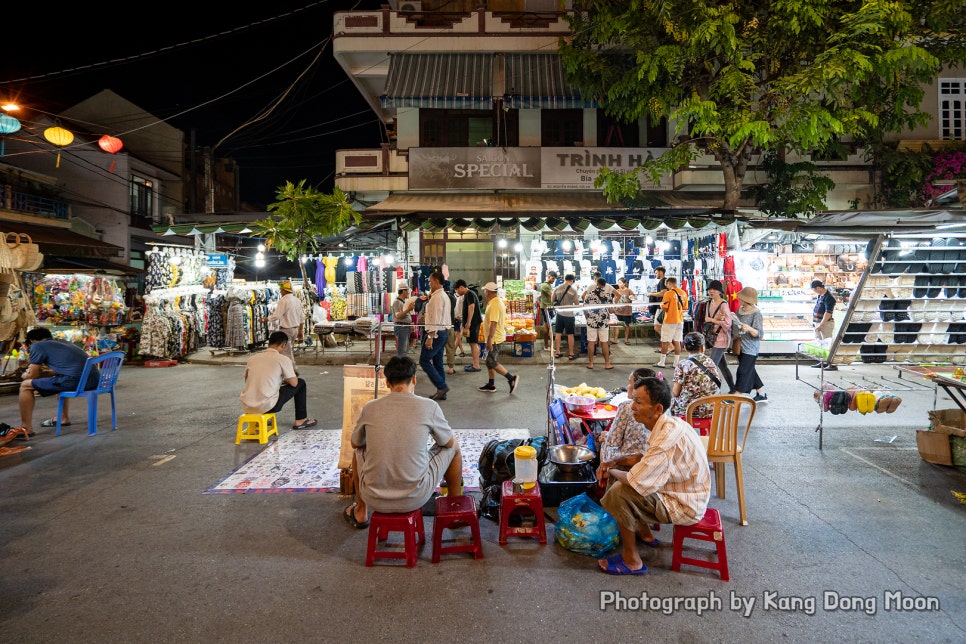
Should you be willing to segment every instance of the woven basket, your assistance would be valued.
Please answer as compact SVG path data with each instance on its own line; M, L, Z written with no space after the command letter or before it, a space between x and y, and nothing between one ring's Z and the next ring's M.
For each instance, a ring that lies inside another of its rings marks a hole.
M4 235L4 241L9 253L9 267L16 270L21 270L27 259L27 250L21 241L21 237L19 233L11 232Z
M11 253L15 258L20 256L20 270L36 270L42 261L42 256L39 250L39 246L33 242L29 234L23 233L6 233L7 246L11 248ZM15 237L11 243L11 236Z
M25 272L33 272L38 270L42 266L44 259L44 255L39 252L34 253L28 253L28 257L27 261L21 270Z

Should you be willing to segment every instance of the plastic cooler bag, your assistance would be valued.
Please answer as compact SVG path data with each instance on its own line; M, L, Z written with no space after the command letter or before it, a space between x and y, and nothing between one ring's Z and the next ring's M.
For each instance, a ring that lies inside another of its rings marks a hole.
M620 542L620 535L617 522L603 507L589 497L586 492L563 501L558 508L558 520L555 527L555 537L557 542L566 549L577 553L596 557L600 557L618 546Z

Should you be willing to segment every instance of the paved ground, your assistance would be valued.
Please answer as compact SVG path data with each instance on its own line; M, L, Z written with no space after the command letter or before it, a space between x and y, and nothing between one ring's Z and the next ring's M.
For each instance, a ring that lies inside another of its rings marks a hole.
M966 640L966 509L949 492L966 490L966 473L923 463L915 449L915 429L926 427L933 391L903 392L904 403L896 414L825 416L825 450L818 450L818 412L808 388L787 364L761 367L771 402L759 410L747 447L745 474L750 526L740 527L731 471L726 499L711 498L724 520L732 582L695 569L672 574L670 546L643 552L651 571L646 577L616 578L597 573L590 558L523 540L498 547L496 524L483 520L484 560L455 555L434 566L425 547L415 570L393 566L363 567L366 533L349 528L337 515L347 502L336 494L206 495L202 493L259 450L258 444L233 445L243 359L221 364L183 364L168 369L124 368L118 389L119 430L111 433L103 408L97 437L85 436L82 403L75 408L75 425L59 437L44 429L31 441L32 451L0 459L0 598L0 639L6 642L201 642L350 641L491 642L495 640L604 642L652 637L660 641L901 641L960 642ZM513 365L523 380L516 395L477 393L482 374L457 373L444 409L453 427L529 427L535 436L545 430L546 364ZM307 365L300 367L310 389L310 413L331 430L341 427L341 374L339 365ZM631 352L613 372L562 363L553 371L558 383L621 386L633 362ZM639 599L647 593L647 610L600 611L602 591ZM896 373L883 365L840 370L837 377L855 379ZM0 419L11 424L17 419L15 395L0 396ZM825 603L826 594L857 599L847 608ZM699 599L713 602L700 618L688 603ZM56 407L52 400L38 403L37 422ZM895 601L926 604L931 610L896 609ZM644 344L636 350L638 363L654 355ZM433 389L423 377L416 392L429 395ZM283 427L291 426L291 408L279 415ZM953 406L940 395L939 408ZM896 436L891 445L875 441Z

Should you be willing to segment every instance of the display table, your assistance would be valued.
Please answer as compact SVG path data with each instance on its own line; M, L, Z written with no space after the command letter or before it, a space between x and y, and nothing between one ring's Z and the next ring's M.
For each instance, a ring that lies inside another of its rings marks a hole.
M571 412L565 405L564 408L568 418L574 418L579 419L586 435L592 435L592 429L590 423L600 421L609 423L617 416L617 406L607 403L595 403L594 408L590 411L585 413L581 412Z

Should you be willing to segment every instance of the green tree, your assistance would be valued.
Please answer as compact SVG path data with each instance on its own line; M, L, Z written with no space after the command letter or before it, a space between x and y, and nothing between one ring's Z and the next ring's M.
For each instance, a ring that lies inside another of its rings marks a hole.
M323 193L310 186L306 187L304 178L297 184L288 181L277 189L276 196L277 201L268 205L268 210L274 214L251 225L255 235L266 238L266 247L273 247L292 261L298 262L305 288L311 290L311 285L301 257L316 252L320 239L341 233L350 226L359 222L361 215L352 208L345 193L336 187L331 195Z
M779 218L796 218L800 216L809 217L826 208L825 199L829 191L835 188L835 182L820 172L815 164L808 162L786 163L776 152L767 152L762 159L761 167L766 173L767 181L759 185L751 186L750 191L755 198L758 209L768 217Z
M572 37L559 45L568 78L586 97L596 99L608 114L624 121L667 118L675 125L676 144L660 157L629 173L603 171L596 181L610 201L632 198L641 188L640 176L652 181L685 165L703 151L714 156L722 169L725 192L722 209L736 210L749 160L754 152L786 149L806 154L844 136L864 140L926 121L927 117L919 108L925 83L933 82L945 60L962 60L962 0L768 0L756 3L713 0L578 0L570 20Z

